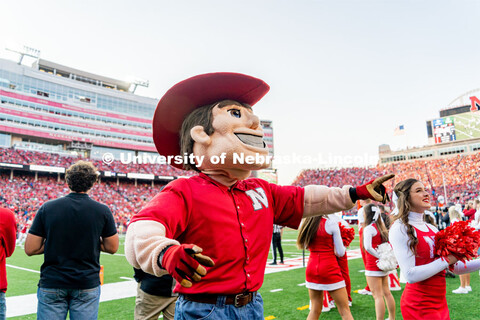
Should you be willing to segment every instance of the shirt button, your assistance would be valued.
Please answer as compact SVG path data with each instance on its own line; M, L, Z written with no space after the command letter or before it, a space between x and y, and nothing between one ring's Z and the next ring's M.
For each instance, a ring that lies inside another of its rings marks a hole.
M240 209L239 205L238 207L237 205L237 209Z
M248 239L245 239L245 242L248 242Z
M241 223L241 226L244 227L245 226L244 223Z
M247 277L250 277L250 274L247 274Z

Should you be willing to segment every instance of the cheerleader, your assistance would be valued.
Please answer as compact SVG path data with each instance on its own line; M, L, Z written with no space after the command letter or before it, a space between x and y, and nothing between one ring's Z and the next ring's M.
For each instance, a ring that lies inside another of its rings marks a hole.
M324 290L330 293L336 304L342 319L353 319L349 308L347 292L345 288L346 284L336 257L340 257L344 255L346 251L341 236L339 226L337 221L326 216L319 216L306 218L299 231L297 245L301 250L306 248L310 251L310 255L306 271L306 285L308 289L311 302L311 308L307 320L318 320L322 310Z
M365 273L368 285L369 286L375 301L376 320L383 320L385 315L385 303L386 303L389 315L389 320L395 320L395 302L389 287L389 277L388 272L379 269L377 265L377 261L380 257L376 250L379 245L388 241L388 231L385 226L381 217L381 212L379 208L373 204L369 204L364 207L365 217L365 224L366 226L363 233L363 243L366 253L366 269Z
M447 256L447 261L440 258L434 258L434 243L435 233L439 231L433 226L424 222L424 211L431 207L429 194L422 183L415 179L408 179L399 183L395 186L394 191L398 198L398 213L390 230L389 237L402 272L406 278L407 284L401 298L401 312L404 320L415 319L445 320L450 319L446 298L446 292L445 269L450 265L454 265L454 273L466 273L480 269L480 260L469 261L465 264L461 263L456 263L457 259L452 255Z

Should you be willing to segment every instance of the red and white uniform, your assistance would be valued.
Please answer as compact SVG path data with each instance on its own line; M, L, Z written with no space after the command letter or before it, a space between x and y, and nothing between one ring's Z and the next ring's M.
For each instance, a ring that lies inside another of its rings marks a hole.
M366 257L365 265L366 269L365 274L367 276L383 277L388 275L388 272L383 271L379 269L376 262L379 258L379 254L377 253L376 249L383 241L380 233L375 223L373 223L368 226L364 228L363 235L363 243L365 251L365 259Z
M310 289L332 291L346 286L340 267L337 261L337 255L341 257L345 254L345 248L343 244L337 220L323 217L320 221L315 238L309 245L308 250L310 251L310 255L306 271L306 287Z
M406 231L406 227L399 219L394 223L390 230L389 239L402 272L408 282L401 298L401 310L404 320L417 319L445 320L450 319L446 298L446 283L444 275L444 271L448 266L447 262L439 258L434 258L434 239L435 233L439 231L433 226L423 221L423 213L410 212L408 217L409 219L409 224L413 226L416 236L418 240L416 257L410 249L408 245L409 239ZM463 273L468 273L480 269L480 259L467 262L466 265L460 262L454 265L454 272L458 274Z

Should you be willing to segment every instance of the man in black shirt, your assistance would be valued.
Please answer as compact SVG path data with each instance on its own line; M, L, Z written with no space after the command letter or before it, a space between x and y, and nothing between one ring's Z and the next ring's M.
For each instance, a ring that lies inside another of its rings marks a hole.
M119 241L113 216L108 207L90 198L87 193L97 180L98 173L90 162L80 161L67 169L65 179L72 192L66 196L44 203L38 211L25 242L25 251L28 256L44 253L44 262L41 268L40 280L38 286L37 296L38 300L37 319L65 319L69 310L71 319L97 319L100 295L99 263L100 251L104 251L112 254L118 250Z

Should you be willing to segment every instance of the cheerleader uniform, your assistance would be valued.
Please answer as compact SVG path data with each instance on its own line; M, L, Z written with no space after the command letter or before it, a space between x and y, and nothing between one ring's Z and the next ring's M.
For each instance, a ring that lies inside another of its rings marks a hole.
M337 222L323 217L320 221L316 235L310 244L308 248L310 255L306 271L306 287L310 289L332 291L345 287L345 282L334 251L335 249L337 256L343 256L345 251Z
M378 268L377 263L376 263L379 258L379 254L377 253L376 249L383 241L380 233L375 223L373 223L366 227L363 233L363 237L365 252L365 259L366 257L365 265L366 269L365 274L366 276L379 277L387 276L389 272L386 272Z
M446 320L450 319L448 307L446 299L446 291L445 270L448 266L448 263L440 258L434 258L434 243L435 233L439 231L432 225L428 224L423 221L423 213L409 212L409 224L413 226L418 243L416 248L417 252L416 257L407 245L409 240L405 226L399 219L395 222L390 230L389 238L401 269L407 280L407 284L401 298L401 312L404 320L417 319ZM480 269L480 259L467 262L466 264L459 262L454 265L454 272L458 274L471 272Z

